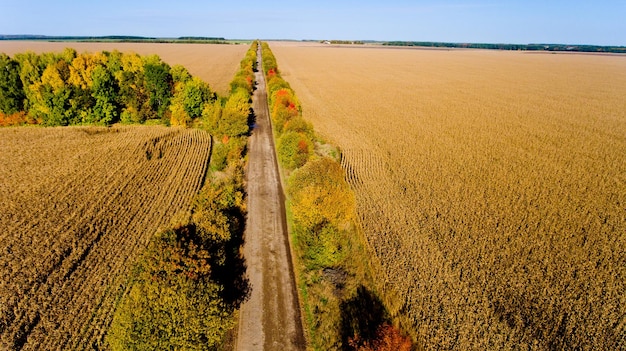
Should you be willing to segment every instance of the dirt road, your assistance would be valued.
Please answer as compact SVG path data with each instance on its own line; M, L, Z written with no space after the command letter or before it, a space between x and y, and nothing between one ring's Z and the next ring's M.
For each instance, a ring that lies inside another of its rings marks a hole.
M256 117L256 124L250 140L248 180L248 215L243 252L246 260L251 291L250 299L241 306L238 336L236 351L267 350L305 350L306 343L303 332L289 246L284 203L284 196L279 176L270 123L265 82L262 70L261 54L259 50L259 71L255 74L258 85L253 97L253 107Z

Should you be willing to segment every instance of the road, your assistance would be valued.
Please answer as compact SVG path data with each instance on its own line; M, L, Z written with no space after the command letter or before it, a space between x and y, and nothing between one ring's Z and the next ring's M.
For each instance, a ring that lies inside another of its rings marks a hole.
M251 135L249 146L248 191L248 215L243 249L251 291L250 298L241 306L236 351L271 350L287 351L292 350L305 350L306 344L302 327L298 298L290 253L283 192L276 158L268 107L265 80L262 70L261 54L259 49L258 56L258 66L260 71L256 73L257 89L253 96L253 107L256 118L256 124Z

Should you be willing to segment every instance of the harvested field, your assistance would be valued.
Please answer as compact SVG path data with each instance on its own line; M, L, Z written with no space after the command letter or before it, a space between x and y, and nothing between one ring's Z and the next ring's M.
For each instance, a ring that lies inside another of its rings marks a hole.
M300 97L305 118L311 121L319 132L342 148L342 164L357 197L357 211L377 267L377 277L389 308L425 349L626 349L626 98L626 56L525 54L521 52L463 50L443 51L270 43L282 73Z
M204 182L212 140L207 133L199 130L136 126L128 127L5 128L0 130L0 230L0 350L19 349L93 349L99 346L113 315L115 304L127 287L130 267L158 229L169 225L173 218L189 212L194 197Z
M202 44L139 43L102 43L68 42L13 41L0 41L0 51L12 56L17 53L32 51L38 54L48 52L61 52L67 47L73 47L78 53L90 52L110 51L117 50L121 52L134 52L141 55L149 55L156 54L165 62L172 66L178 64L186 67L191 74L210 84L211 88L224 96L228 94L230 81L239 67L239 63L248 48L248 45Z

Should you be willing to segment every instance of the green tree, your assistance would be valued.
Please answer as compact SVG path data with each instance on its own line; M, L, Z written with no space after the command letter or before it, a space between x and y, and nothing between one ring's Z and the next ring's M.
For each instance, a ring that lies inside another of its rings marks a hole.
M0 112L7 114L15 113L24 110L24 100L26 97L24 91L22 82L20 78L20 70L19 63L5 54L0 54Z
M199 118L202 114L206 103L210 103L215 100L215 94L211 92L209 85L198 78L194 77L183 82L176 83L175 93L171 101L170 110L172 114L172 125L187 125L193 119Z
M104 66L98 66L93 70L92 77L92 95L95 100L95 105L93 108L92 120L84 121L90 123L111 124L117 122L119 118L117 101L118 95L118 89L117 82L110 71Z
M111 52L105 51L102 52L106 58L106 63L105 65L108 71L117 79L119 72L123 70L122 58L124 54L116 50Z
M161 118L165 117L165 113L168 109L170 104L170 100L172 96L173 80L170 72L170 68L167 64L162 62L156 57L152 56L147 58L144 68L144 73L146 89L148 94L148 103L151 109L156 113L156 117Z
M209 85L198 78L196 76L186 83L183 92L183 97L184 95L183 104L184 108L191 118L196 118L200 117L204 108L204 104L207 102L211 102L215 100L215 94L210 89Z
M313 150L313 142L304 134L293 131L282 133L277 143L277 149L278 157L282 165L290 171L303 166L308 160L312 154Z

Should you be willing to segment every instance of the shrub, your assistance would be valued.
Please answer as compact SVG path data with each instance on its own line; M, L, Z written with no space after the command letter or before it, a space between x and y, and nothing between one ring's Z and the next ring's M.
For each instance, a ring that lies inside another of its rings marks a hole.
M283 132L294 132L302 134L306 136L310 140L315 140L314 130L312 124L304 120L300 115L291 119L284 124Z
M301 167L306 163L312 154L313 150L313 143L306 135L295 132L286 132L278 139L277 146L278 157L281 163L286 169L291 170Z
M248 120L250 115L250 109L249 96L246 90L239 89L230 95L224 106L219 124L219 131L224 134L233 137L245 135L249 132Z
M288 181L288 193L292 201L292 213L295 223L302 228L315 228L324 224L329 224L339 228L345 228L353 219L354 197L348 185L343 177L343 171L337 162L327 157L322 157L311 161L301 168L294 171Z
M211 280L210 255L203 247L192 226L185 226L164 232L154 237L135 269L133 275L133 284L129 292L122 300L116 311L107 336L107 341L113 350L179 349L198 350L217 347L221 344L225 334L235 323L220 296L222 287Z

